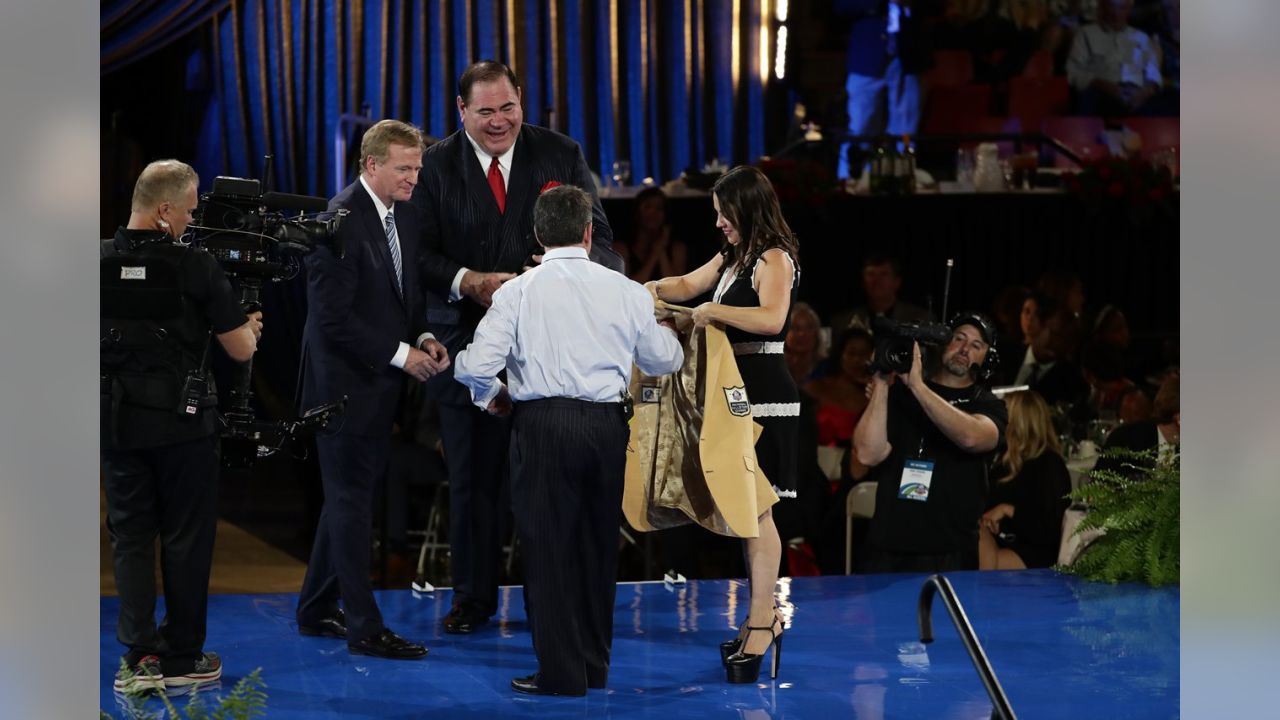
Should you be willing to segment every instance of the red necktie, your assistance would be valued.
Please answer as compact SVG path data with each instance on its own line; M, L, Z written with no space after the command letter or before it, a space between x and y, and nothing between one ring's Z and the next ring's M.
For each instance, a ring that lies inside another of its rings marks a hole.
M487 179L501 213L505 213L505 204L506 198L505 187L499 164L498 157L494 156L488 171Z

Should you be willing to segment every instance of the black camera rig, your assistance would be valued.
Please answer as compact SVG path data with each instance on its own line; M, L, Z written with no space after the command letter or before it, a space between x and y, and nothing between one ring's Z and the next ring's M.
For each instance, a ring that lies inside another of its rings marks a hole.
M247 314L261 309L260 291L265 282L291 279L300 271L303 257L322 246L341 259L344 250L337 232L347 210L328 211L328 202L323 198L272 192L262 193L259 180L221 176L214 179L212 191L201 195L189 228L189 243L213 255L239 292L241 305ZM299 419L284 421L257 420L252 405L251 373L252 359L237 369L228 407L222 414L225 464L239 468L251 464L255 458L272 454L290 440L317 430L343 411L346 398L306 410ZM270 157L266 158L269 176Z

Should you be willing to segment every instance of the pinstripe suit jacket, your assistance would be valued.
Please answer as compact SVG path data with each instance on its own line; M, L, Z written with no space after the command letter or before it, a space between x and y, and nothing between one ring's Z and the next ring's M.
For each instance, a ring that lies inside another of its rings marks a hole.
M428 149L411 202L417 208L422 240L419 246L419 279L429 293L427 319L430 330L448 347L451 358L468 344L486 309L465 296L454 304L445 302L457 271L463 267L479 272L519 272L533 252L541 252L533 234L533 208L542 187L550 181L581 187L593 197L593 242L591 260L621 272L624 264L612 247L612 232L597 195L593 178L576 141L553 130L523 123L516 142L506 192L506 212L501 214L473 147L461 129ZM438 376L452 378L452 368Z

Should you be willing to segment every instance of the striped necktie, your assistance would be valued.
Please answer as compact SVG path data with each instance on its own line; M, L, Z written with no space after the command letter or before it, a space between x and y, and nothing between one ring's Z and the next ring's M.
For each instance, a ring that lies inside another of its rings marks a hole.
M403 293L402 264L402 260L395 221L393 212L388 212L386 216L385 225L385 232L390 253L394 267L397 281L396 287L401 294Z

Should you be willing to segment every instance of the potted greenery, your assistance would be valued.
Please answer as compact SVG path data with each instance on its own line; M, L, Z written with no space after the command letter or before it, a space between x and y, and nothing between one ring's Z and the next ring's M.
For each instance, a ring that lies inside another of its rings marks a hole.
M1157 460L1154 451L1139 453L1122 450L1110 450L1106 454L1120 461L1118 470L1097 470L1091 474L1090 481L1071 493L1072 500L1088 505L1088 512L1074 532L1078 535L1089 533L1097 535L1070 566L1057 566L1059 570L1089 579L1110 582L1144 582L1153 586L1178 584L1180 576L1180 468L1178 454Z

